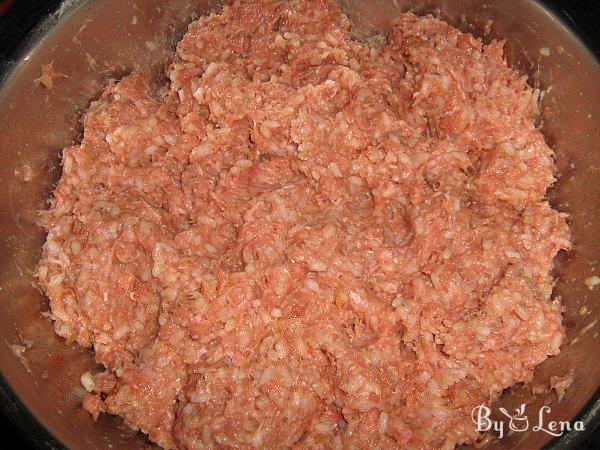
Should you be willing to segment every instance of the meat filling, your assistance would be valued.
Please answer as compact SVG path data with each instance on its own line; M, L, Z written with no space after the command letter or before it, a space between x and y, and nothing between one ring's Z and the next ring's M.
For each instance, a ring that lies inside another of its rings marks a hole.
M571 244L565 218L548 204L544 192L555 181L553 155L533 121L534 95L524 76L505 64L502 41L487 44L431 16L399 15L391 32L360 42L349 37L351 24L332 0L240 0L191 24L176 50L167 86L158 89L136 72L110 84L85 115L82 143L63 150L62 175L42 222L48 233L37 276L48 298L56 332L67 340L92 349L106 371L82 377L89 392L83 406L96 416L102 412L117 415L167 449L254 448L453 448L479 439L470 411L518 382L529 382L537 365L558 352L564 336L560 301L551 298L553 257Z

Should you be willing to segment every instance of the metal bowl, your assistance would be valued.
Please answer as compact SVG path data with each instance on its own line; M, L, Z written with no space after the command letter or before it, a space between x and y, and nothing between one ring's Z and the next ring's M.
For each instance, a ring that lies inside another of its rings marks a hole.
M46 19L26 41L17 60L5 68L0 90L0 358L2 405L43 447L139 449L153 446L142 435L129 430L117 418L102 416L95 424L79 404L84 391L78 379L83 371L96 368L91 352L66 344L54 334L50 321L42 315L48 304L35 287L33 273L45 235L36 224L36 211L44 209L54 182L60 177L59 150L79 138L81 114L109 80L136 69L161 78L170 52L195 14L203 14L218 6L215 0L138 0L134 3L120 0L65 0L56 12ZM598 259L600 248L597 223L600 219L600 126L600 65L569 28L552 12L535 0L413 0L341 0L342 7L355 22L355 36L360 38L376 31L389 29L392 18L407 8L420 13L431 12L486 41L496 38L506 38L508 63L529 74L531 82L546 90L540 122L550 145L555 149L560 179L549 195L556 208L569 213L575 249L556 258L556 293L565 303L564 318L568 339L560 355L543 363L531 385L545 385L551 376L574 372L574 381L561 403L553 392L532 396L530 386L513 387L499 402L511 408L525 401L531 422L536 422L541 405L550 404L551 410L544 420L582 420L586 430L568 433L556 439L544 432L515 433L489 445L496 448L538 448L546 444L558 448L572 448L596 426L600 417L598 394L600 379L599 347L600 289L588 290L583 280L599 272ZM50 64L66 77L55 78L53 89L42 88L36 81L44 64Z

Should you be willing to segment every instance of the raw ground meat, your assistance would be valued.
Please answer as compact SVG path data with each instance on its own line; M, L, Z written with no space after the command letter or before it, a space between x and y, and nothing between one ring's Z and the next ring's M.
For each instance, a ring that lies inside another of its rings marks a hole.
M525 77L505 65L502 41L487 45L435 18L401 14L390 33L361 43L349 38L350 21L329 0L239 1L193 23L177 48L168 86L156 87L137 73L110 84L85 115L82 144L63 149L63 173L42 223L49 233L37 276L48 297L57 334L92 349L106 372L81 377L89 392L83 404L95 416L102 412L118 415L162 447L182 449L239 448L451 448L480 438L470 418L474 406L495 400L506 387L530 380L536 366L558 351L564 336L559 300L551 300L553 256L570 245L565 216L552 209L544 195L553 182L554 156L533 121L534 97Z

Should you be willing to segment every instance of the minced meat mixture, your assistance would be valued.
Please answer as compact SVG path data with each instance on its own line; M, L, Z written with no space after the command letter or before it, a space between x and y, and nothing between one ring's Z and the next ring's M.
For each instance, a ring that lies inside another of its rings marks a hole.
M502 41L486 44L436 18L401 14L389 34L361 42L349 38L350 22L330 0L244 0L191 24L176 50L167 86L155 86L138 73L111 83L85 115L82 144L63 149L63 173L42 220L48 234L37 276L48 297L57 334L92 350L106 371L81 377L89 392L83 406L95 416L104 412L116 415L166 449L254 448L451 448L480 438L470 417L473 406L492 401L513 384L530 380L536 366L558 351L564 336L559 300L551 300L553 256L570 245L566 220L545 201L545 190L555 181L553 155L533 120L534 96L524 77L504 63Z

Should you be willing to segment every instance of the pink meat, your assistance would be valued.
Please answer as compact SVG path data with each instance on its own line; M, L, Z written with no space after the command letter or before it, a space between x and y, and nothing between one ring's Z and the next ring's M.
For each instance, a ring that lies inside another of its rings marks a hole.
M559 350L564 334L559 300L551 298L553 256L570 245L565 217L550 207L544 193L554 181L552 152L533 123L534 97L523 76L505 64L501 41L487 45L431 16L400 15L388 36L359 42L349 38L350 23L332 0L242 0L192 24L177 48L168 88L157 91L139 73L112 83L86 113L82 143L63 150L63 173L42 223L49 233L38 272L58 335L92 349L107 371L95 375L84 406L95 415L106 412L120 416L164 448L190 449L221 448L453 448L480 438L470 418L473 406L492 401L513 384L530 380L536 366Z

